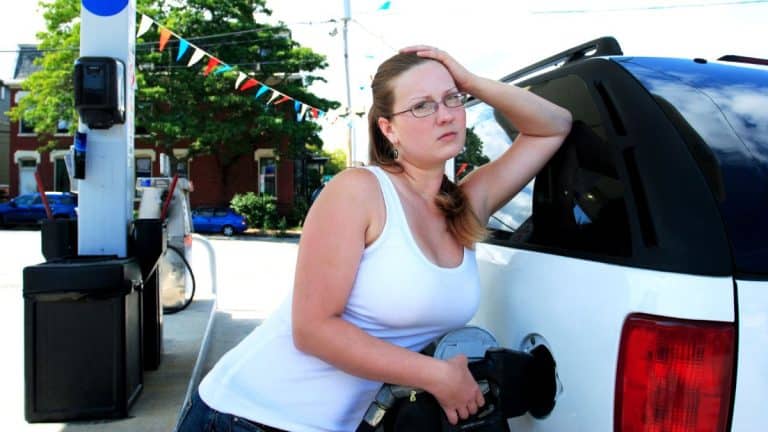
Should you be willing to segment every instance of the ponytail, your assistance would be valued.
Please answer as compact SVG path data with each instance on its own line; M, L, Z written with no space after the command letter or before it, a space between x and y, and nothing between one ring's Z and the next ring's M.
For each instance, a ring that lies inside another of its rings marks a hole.
M442 181L438 195L435 198L435 203L445 216L449 233L461 244L466 247L470 247L476 242L481 241L486 238L488 233L484 226L472 210L464 191L444 175Z

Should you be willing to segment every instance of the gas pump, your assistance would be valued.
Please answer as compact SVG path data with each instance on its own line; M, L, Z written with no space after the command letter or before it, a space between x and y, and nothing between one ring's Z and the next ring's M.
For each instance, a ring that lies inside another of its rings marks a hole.
M64 235L44 229L41 233L44 246L47 238L62 242L76 241L77 248L53 245L54 255L46 255L46 262L25 267L23 271L24 330L25 418L30 422L123 418L143 390L143 371L150 368L147 353L155 353L154 367L159 362L161 334L160 315L147 313L153 304L146 303L145 267L138 257L151 249L162 250L164 242L148 241L153 247L137 248L133 241L134 169L134 113L136 0L82 0L80 20L80 58L73 67L75 107L80 117L74 144L67 159L74 185L79 191L76 233ZM49 224L52 230L60 225Z
M164 222L167 233L167 246L172 252L167 251L160 258L158 264L160 295L163 307L166 313L178 311L188 305L194 294L194 276L188 264L188 259L192 243L191 238L192 224L189 194L192 190L192 186L188 179L179 177L144 177L136 179L136 189L141 195L138 213L138 219L159 219Z

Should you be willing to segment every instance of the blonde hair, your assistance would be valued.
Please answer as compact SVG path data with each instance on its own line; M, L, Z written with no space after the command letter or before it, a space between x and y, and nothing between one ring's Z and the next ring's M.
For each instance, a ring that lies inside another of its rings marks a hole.
M405 72L413 67L428 61L436 61L431 59L420 57L413 53L399 53L388 59L379 66L371 84L373 98L373 102L368 114L369 142L369 156L371 163L396 172L402 172L403 168L396 159L394 146L381 131L377 123L380 117L389 118L394 105L394 92L392 81ZM475 242L483 240L487 235L487 231L470 207L467 197L462 189L444 175L439 192L435 199L435 203L445 216L449 233L461 244L466 247L471 247Z

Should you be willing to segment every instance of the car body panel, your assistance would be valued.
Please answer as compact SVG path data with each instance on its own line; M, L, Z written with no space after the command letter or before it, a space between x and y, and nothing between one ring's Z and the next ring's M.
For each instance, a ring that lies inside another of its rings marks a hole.
M619 57L594 57L571 62L539 74L516 76L514 83L572 111L575 125L562 147L530 184L488 221L489 238L476 246L482 293L480 309L472 322L493 331L502 345L517 350L532 333L552 350L563 389L551 414L540 420L527 415L511 420L512 431L614 431L617 364L623 326L628 315L638 313L677 319L735 324L737 334L731 431L762 430L768 419L760 404L768 379L768 196L768 69L686 59ZM467 125L480 141L479 151L492 161L513 144L517 131L496 111L477 99L467 105Z
M193 228L195 232L222 233L225 227L230 226L234 233L241 233L245 231L247 227L247 223L245 217L228 208L201 207L193 210L192 215Z
M18 196L9 202L0 204L0 219L7 224L35 224L48 217L40 197L38 193L31 193ZM76 196L70 193L52 192L45 192L53 218L76 218L77 214L76 210L77 200Z
M736 280L736 284L739 314L738 329L739 341L738 346L736 387L732 425L732 431L748 431L763 430L768 424L768 412L765 408L765 397L768 381L768 281L748 280Z
M686 275L627 267L488 244L478 244L477 257L482 289L480 308L472 323L491 330L502 346L518 349L527 335L537 334L543 337L553 353L562 387L555 409L547 419L537 420L527 416L513 420L513 430L550 431L581 431L612 430L616 371L620 335L626 317L631 313L642 313L687 319L734 322L732 278Z

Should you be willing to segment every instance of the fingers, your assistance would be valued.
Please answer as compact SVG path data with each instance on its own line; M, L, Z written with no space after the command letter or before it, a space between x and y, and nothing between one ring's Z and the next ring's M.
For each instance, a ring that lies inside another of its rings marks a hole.
M481 407L485 405L485 402L484 397L482 391L478 388L476 397L475 402L477 406L477 407Z
M458 423L458 415L455 409L448 409L444 408L444 411L447 418L450 424L454 425Z
M415 45L403 48L398 52L403 53L414 53L421 57L426 57L434 59L443 62L444 62L450 59L446 52L434 47L426 45Z
M411 45L413 46L408 46L400 49L399 52L402 53L410 53L415 52L432 50L436 50L436 48L431 46L425 45Z
M479 408L478 404L474 401L473 401L468 404L467 409L469 415L473 415L477 413L479 409Z

